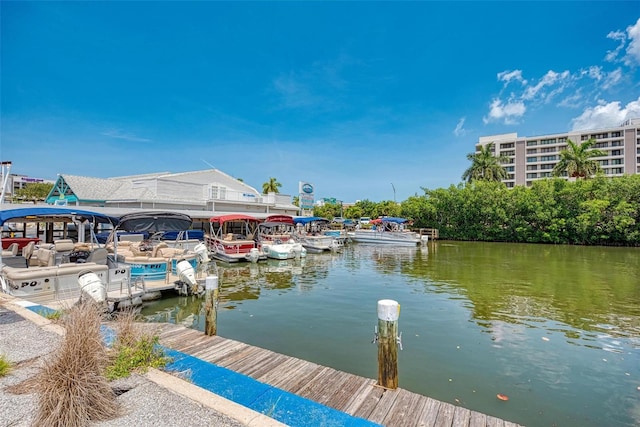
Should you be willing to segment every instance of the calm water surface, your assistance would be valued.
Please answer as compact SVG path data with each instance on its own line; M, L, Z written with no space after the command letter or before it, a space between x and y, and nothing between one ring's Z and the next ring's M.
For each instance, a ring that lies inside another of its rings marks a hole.
M398 328L402 332L403 350L399 354L399 387L528 426L640 426L640 248L610 248L443 241L430 243L426 248L384 248L354 243L339 254L310 254L302 261L270 261L258 264L217 264L220 280L219 335L370 378L377 378L377 347L371 343L377 319L377 300L394 299L402 305ZM142 310L148 320L173 322L203 330L202 299L175 297L154 302ZM508 403L497 399L498 392L510 396Z

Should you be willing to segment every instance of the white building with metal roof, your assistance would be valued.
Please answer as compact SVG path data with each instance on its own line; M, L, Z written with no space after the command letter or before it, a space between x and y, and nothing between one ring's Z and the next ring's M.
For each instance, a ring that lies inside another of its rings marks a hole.
M262 194L254 188L217 169L177 173L165 172L109 178L97 178L60 174L46 200L48 204L92 207L96 210L115 215L141 210L167 210L187 213L196 221L206 221L213 216L232 213L241 213L261 217L275 214L298 215L298 207L293 205L291 196L273 193Z

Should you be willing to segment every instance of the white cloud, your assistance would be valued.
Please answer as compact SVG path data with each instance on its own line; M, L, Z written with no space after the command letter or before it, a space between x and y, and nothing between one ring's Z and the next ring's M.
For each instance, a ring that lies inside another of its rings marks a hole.
M616 101L607 103L601 100L597 106L588 108L578 117L572 119L572 131L591 129L595 129L618 126L623 122L628 119L640 117L640 96L638 99L630 102L625 107L621 107L620 102Z
M113 138L133 142L150 142L150 139L138 137L132 134L124 132L118 129L112 129L101 133L102 135Z
M627 31L628 37L630 41L627 47L626 51L626 55L624 59L624 63L629 66L640 65L640 17L637 22L632 26L628 26Z
M550 69L537 84L533 86L528 86L525 91L522 97L525 100L531 100L535 98L545 87L550 87L556 84L556 83L562 86L554 90L554 92L561 92L563 83L565 81L570 77L570 71L565 71L561 73L558 73ZM545 97L542 93L541 97Z
M605 58L606 61L611 62L616 62L618 57L623 49L626 43L626 38L627 38L625 33L621 31L611 31L607 36L607 38L618 41L620 42L618 46L612 51L607 51Z
M621 81L623 76L622 71L619 67L617 69L606 74L606 76L602 85L602 89L607 90Z
M521 82L523 85L527 85L527 80L523 79L521 70L515 70L511 71L505 71L498 73L497 77L499 81L505 81L505 88L512 80Z
M522 117L526 111L526 107L522 101L510 99L506 104L496 97L491 104L488 117L484 117L483 120L485 124L491 122L498 121L502 121L506 124L516 124L518 119Z
M464 129L464 125L466 118L467 117L462 117L458 122L453 132L455 136L464 136L466 133L466 129Z

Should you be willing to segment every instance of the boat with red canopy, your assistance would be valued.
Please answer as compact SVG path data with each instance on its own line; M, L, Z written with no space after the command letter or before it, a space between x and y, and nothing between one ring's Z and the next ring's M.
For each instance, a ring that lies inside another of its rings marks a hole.
M266 257L258 247L257 241L258 226L261 220L253 216L242 214L228 214L210 218L210 229L208 234L205 234L205 240L211 256L219 260L232 263L242 261L249 261L253 262L266 259Z

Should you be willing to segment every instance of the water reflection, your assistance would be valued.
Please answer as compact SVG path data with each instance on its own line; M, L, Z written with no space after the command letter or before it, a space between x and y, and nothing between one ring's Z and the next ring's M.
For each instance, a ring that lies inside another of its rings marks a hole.
M635 425L638 419L637 388L640 384L640 255L638 248L594 248L466 242L437 242L424 247L403 248L351 245L341 253L309 254L305 259L234 265L218 264L216 272L220 279L219 334L370 378L376 378L375 347L370 344L377 299L388 298L400 301L402 308L400 328L403 332L404 350L400 355L400 386L414 391L527 425L563 425L568 426ZM149 320L175 322L203 330L202 300L191 296L160 300L142 310ZM495 401L495 394L506 392L511 398L508 406Z

